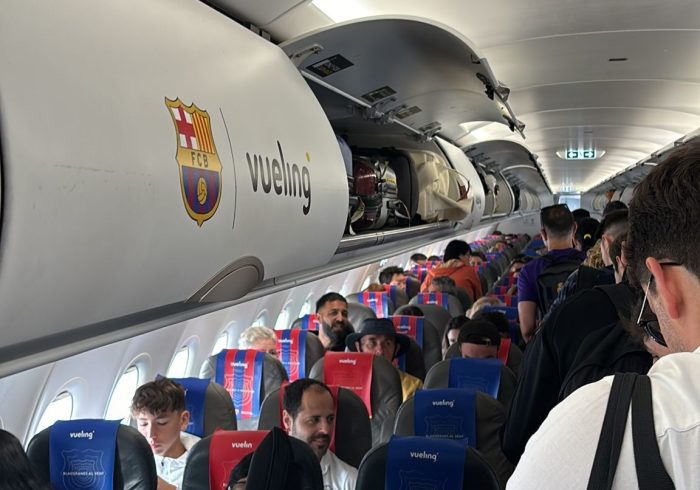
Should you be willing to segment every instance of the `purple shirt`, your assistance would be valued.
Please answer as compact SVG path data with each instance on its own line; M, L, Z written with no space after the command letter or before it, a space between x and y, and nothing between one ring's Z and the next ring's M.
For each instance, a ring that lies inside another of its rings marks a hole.
M542 271L552 262L547 261L542 258L538 258L527 263L519 272L517 285L518 293L518 302L524 301L539 302L539 296L537 280ZM553 263L565 258L579 258L582 262L586 255L573 248L568 249L551 251L546 255L555 259Z

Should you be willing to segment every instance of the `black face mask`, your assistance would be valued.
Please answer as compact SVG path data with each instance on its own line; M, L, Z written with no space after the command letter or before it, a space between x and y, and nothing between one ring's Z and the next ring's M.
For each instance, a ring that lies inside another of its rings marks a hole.
M344 324L342 330L335 330L324 322L321 322L321 328L324 333L329 339L331 344L329 348L330 351L339 352L344 352L346 347L345 340L349 334L354 332L354 329L349 322Z

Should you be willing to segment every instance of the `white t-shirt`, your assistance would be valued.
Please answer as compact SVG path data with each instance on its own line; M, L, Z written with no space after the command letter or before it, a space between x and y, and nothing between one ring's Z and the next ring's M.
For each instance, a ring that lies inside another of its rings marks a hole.
M191 434L182 432L180 438L186 450L179 458L172 458L156 455L154 455L155 459L157 474L159 478L170 484L175 486L179 490L181 487L186 463L189 451L200 438Z
M507 486L508 490L529 489L586 489L606 409L613 378L607 377L597 382L580 388L552 410L536 434L532 436L518 465ZM651 381L655 430L662 460L677 489L700 489L700 365L700 348L694 352L672 354L661 358L649 371ZM638 488L633 449L630 413L627 424L613 488L620 489Z
M324 485L324 490L354 490L357 478L357 470L350 465L344 462L329 450L325 454L320 461Z

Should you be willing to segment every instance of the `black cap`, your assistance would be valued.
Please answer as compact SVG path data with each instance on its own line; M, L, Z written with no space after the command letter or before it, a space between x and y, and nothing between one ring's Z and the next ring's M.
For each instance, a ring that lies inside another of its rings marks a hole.
M458 339L458 344L469 343L480 345L490 345L498 347L500 344L500 337L497 327L490 322L483 320L472 320L467 322L461 327Z

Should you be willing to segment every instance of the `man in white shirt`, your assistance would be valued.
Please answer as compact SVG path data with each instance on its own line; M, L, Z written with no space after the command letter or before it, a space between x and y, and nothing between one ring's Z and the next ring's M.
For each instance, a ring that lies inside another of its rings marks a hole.
M642 286L646 295L636 325L659 344L667 344L672 353L660 359L649 371L651 386L655 433L663 466L677 489L700 488L700 465L697 460L700 449L700 355L700 173L700 143L684 144L653 170L636 189L629 211L628 267L632 280ZM609 377L581 388L552 410L538 431L528 442L525 452L508 484L509 489L567 489L587 488L613 379ZM627 420L621 452L613 485L614 489L638 488L630 415Z
M147 440L154 454L158 479L157 490L180 490L189 449L200 439L196 436L182 432L188 426L190 415L186 409L185 400L185 391L180 385L166 378L147 383L138 388L132 400L131 412L137 423L138 430Z
M318 381L306 378L298 380L288 385L285 389L283 401L283 425L288 434L307 443L319 459L322 472L325 490L354 490L357 478L357 470L337 457L329 450L330 442L333 436L335 416L333 399L330 391L326 385Z

